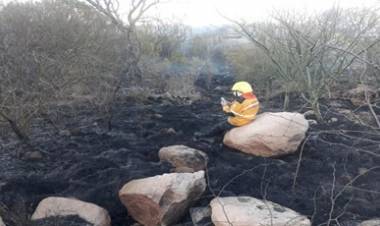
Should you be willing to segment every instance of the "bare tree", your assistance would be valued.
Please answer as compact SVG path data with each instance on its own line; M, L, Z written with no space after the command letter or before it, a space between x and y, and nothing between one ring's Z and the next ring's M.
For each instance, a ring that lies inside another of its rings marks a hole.
M356 17L350 21L344 20L347 14L351 15L353 13L343 11L337 8L334 8L315 18L302 15L293 15L286 13L278 14L274 17L275 22L259 25L251 25L234 20L230 20L238 26L240 32L259 48L272 63L276 71L277 78L281 82L285 92L284 106L285 110L289 104L289 92L294 91L299 93L316 113L319 120L322 120L319 107L319 99L324 96L330 85L350 67L366 49L371 48L373 42L366 46L362 46L362 39L372 32L378 22L378 14L367 10L356 14ZM351 27L355 27L354 31Z
M138 24L149 9L158 4L159 4L160 0L132 0L128 1L130 7L127 14L125 22L119 12L120 8L120 2L117 0L84 0L89 4L95 8L98 11L106 16L114 25L118 27L119 31L126 37L127 47L123 55L123 59L125 67L117 77L108 100L104 103L106 104L105 111L107 115L107 121L108 129L112 130L112 121L114 114L113 108L120 90L124 81L129 82L133 82L136 78L141 80L141 70L139 67L139 63L141 56L141 47L136 30Z
M32 3L11 3L4 7L0 12L0 124L2 128L10 128L22 142L30 145L30 139L28 135L28 130L33 120L38 117L48 120L51 124L55 123L50 118L49 114L55 111L57 102L67 101L81 95L89 94L93 97L98 91L101 98L106 90L101 88L98 84L111 84L114 80L112 76L104 76L108 74L119 74L121 62L120 51L125 43L120 34L113 26L106 26L108 22L104 17L87 5L70 0L61 1L47 0L42 2ZM112 45L116 50L108 49Z
M188 36L189 28L183 24L174 22L169 23L159 19L154 19L154 21L150 21L144 22L139 31L139 37L141 45L143 50L143 54L146 55L157 56L163 59L167 59L175 61L177 56L181 54L179 52L182 45L185 41Z

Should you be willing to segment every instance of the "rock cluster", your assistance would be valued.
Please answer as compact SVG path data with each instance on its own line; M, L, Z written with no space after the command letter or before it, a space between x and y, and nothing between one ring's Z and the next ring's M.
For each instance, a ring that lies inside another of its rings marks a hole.
M205 174L208 160L207 154L199 150L182 145L176 145L161 148L158 154L161 161L170 163L174 169L172 173L137 179L126 182L119 191L119 199L127 209L130 216L143 226L176 225L189 210L194 226L212 223L217 226L225 226L229 225L240 226L278 226L282 225L303 226L311 226L310 221L304 216L292 210L275 203L246 196L226 197L215 197L211 202L209 207L202 207L192 208L205 191L207 186ZM252 155L268 157L284 155L295 152L302 141L308 128L308 122L303 115L296 113L280 112L282 113L266 113L259 115L255 121L246 126L235 128L228 132L224 138L224 144L230 147ZM55 197L51 197L41 200L31 219L36 220L60 216L76 216L95 226L111 226L111 221L108 212L104 209L94 204L71 198ZM0 226L4 226L0 220Z

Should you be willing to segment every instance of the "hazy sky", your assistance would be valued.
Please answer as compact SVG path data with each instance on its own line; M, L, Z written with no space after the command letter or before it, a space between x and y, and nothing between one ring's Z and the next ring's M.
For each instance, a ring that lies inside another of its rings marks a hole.
M359 7L375 7L380 9L380 0L161 0L163 3L149 11L149 15L153 16L157 16L163 19L174 19L182 22L188 25L195 26L220 25L228 23L218 12L228 17L236 19L244 19L248 21L259 20L267 18L274 10L298 10L307 11L311 13L327 9L335 5L338 5L344 8ZM119 0L123 8L126 9L128 0ZM9 2L14 0L0 0L0 2ZM15 0L20 2L31 1L29 0Z
M242 18L249 20L254 20L261 19L266 17L275 10L283 9L290 10L306 10L310 12L318 11L329 8L334 5L338 5L345 8L362 6L375 7L380 7L380 0L161 0L167 2L162 4L150 12L150 14L158 15L165 18L176 18L188 25L197 26L226 24L226 20L221 17L218 13L218 11L227 16L235 19Z

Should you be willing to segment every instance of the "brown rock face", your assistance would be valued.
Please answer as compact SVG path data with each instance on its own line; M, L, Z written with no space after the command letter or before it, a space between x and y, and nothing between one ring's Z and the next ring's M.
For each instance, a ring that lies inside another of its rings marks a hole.
M290 209L269 201L265 201L245 196L241 196L237 197L232 197L216 198L211 201L210 205L212 209L212 220L215 226L271 226L311 226L310 220L306 217Z
M235 128L229 131L225 136L223 141L225 145L249 154L265 157L271 157L284 155L292 153L296 151L298 147L305 137L306 132L309 126L308 122L302 114L285 112L277 113L268 113L259 114L256 119L251 123L245 126Z
M175 172L194 172L206 169L208 159L207 155L203 152L199 150L195 149L182 145L174 145L166 147L160 149L159 153L159 157L161 161L166 161L172 164L176 168Z
M127 208L130 215L137 221L145 226L171 225L177 222L185 213L190 205L199 199L206 188L206 183L204 173L204 171L199 171L195 173L178 173L166 174L158 176L130 181L119 191L119 196L121 201Z
M53 197L49 197L44 199L40 202L32 216L32 220L42 219L44 218L56 216L63 216L76 215L81 218L95 226L111 226L111 221L110 216L106 210L94 204L70 198Z

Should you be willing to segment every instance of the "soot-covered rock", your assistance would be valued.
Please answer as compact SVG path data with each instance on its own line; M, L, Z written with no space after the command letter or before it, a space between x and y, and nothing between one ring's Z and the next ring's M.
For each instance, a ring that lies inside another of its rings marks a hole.
M166 161L172 164L175 168L175 172L194 172L206 169L208 159L207 155L203 152L199 150L195 149L182 145L174 145L166 147L160 149L159 153L159 157L161 161Z
M111 220L109 215L107 211L101 207L91 203L85 202L75 199L70 198L54 197L49 197L44 199L40 202L32 216L32 220L37 220L57 216L77 216L81 218L95 226L111 226Z
M145 226L170 225L177 223L191 205L201 197L206 188L205 174L204 171L199 171L195 173L178 173L166 174L158 176L141 179L133 180L124 185L119 192L119 196L122 202L127 208L130 215L137 221Z
M292 153L296 151L298 147L305 137L306 132L309 127L308 122L302 114L286 112L274 113L268 113L259 114L256 119L251 123L245 126L235 128L229 131L225 136L223 142L227 146L249 154L265 157L271 157L280 156Z
M380 218L378 219L374 219L362 222L359 226L380 226Z
M212 209L212 220L215 226L227 226L231 225L238 226L281 226L285 225L300 226L311 226L310 220L306 217L290 209L269 201L263 201L255 198L244 196L238 197L228 197L220 198L218 197L212 200L210 204Z
M194 226L198 226L211 225L211 208L209 207L198 207L196 208L191 208L190 211L191 218Z
M77 226L92 226L94 225L90 223L79 217L75 216L67 216L61 217L57 216L59 217L50 217L32 221L31 224L31 226Z

